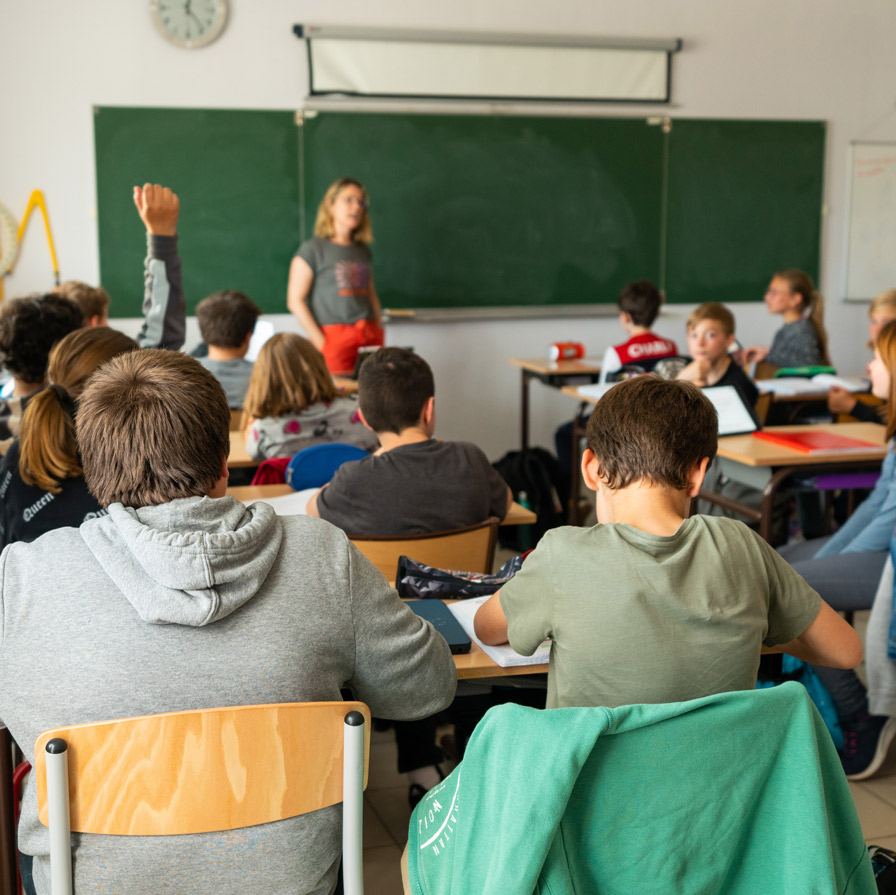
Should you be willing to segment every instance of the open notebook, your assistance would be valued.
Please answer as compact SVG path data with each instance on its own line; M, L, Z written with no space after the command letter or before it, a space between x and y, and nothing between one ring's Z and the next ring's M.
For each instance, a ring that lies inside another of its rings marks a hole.
M550 653L550 641L546 641L538 647L532 656L524 656L516 652L508 645L493 646L484 644L475 636L473 620L479 606L488 600L491 596L484 596L467 599L450 604L449 608L470 638L498 665L502 667L521 666L544 664L548 662Z

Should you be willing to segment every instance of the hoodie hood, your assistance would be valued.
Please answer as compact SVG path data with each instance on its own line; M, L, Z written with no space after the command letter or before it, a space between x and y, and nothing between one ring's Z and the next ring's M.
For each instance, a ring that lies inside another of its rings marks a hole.
M225 617L250 600L263 585L279 553L283 530L272 507L260 502L247 507L232 498L191 497L156 506L133 509L117 503L108 506L108 515L83 525L80 532L88 548L143 621L150 623L204 626Z

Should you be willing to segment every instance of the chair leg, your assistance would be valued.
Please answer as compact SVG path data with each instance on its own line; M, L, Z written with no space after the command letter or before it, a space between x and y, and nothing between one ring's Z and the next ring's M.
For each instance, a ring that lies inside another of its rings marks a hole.
M365 733L364 716L359 712L353 711L346 714L344 726L343 803L343 850L342 859L344 895L363 895L363 778Z
M62 738L53 738L46 744L46 776L50 845L51 895L72 895L72 869L70 815L67 757L67 744Z

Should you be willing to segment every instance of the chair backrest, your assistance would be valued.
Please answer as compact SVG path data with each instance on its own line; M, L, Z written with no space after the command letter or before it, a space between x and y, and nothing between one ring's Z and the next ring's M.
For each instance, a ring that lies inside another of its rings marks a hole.
M754 406L754 411L760 423L764 424L770 408L773 395L769 392L764 393L760 393Z
M71 867L70 855L58 857L70 835L68 826L59 831L67 806L71 831L97 834L154 836L203 833L234 829L295 817L343 801L344 861L360 870L362 792L367 780L370 710L359 702L318 702L231 707L161 714L56 728L40 734L35 745L35 767L39 818L50 829L52 877Z
M321 487L329 482L338 468L346 462L362 459L368 456L368 452L355 445L335 442L310 446L296 453L288 463L285 474L285 482L297 491L313 487Z
M231 408L230 431L240 431L243 427L243 410Z
M370 536L350 535L352 542L381 572L388 581L394 581L397 573L398 558L403 555L436 568L489 573L492 569L500 520L496 517L491 517L483 522L455 529L435 533L398 536Z

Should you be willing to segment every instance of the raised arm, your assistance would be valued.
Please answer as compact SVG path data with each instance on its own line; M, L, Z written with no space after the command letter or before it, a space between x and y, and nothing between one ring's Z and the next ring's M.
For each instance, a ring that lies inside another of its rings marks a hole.
M296 256L292 261L290 268L287 290L287 305L288 309L298 321L310 340L318 350L322 350L325 338L310 309L309 300L314 277L313 270L303 258Z
M142 187L134 186L133 199L139 215L147 230L147 255L144 274L144 300L143 304L144 322L137 340L141 347L154 347L178 350L183 346L185 338L186 318L180 259L177 250L177 225L179 214L179 198L170 188L147 183Z

